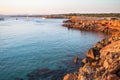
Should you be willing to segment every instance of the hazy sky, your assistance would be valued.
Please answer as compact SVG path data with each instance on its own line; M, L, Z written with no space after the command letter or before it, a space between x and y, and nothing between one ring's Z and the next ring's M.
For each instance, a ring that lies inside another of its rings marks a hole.
M0 14L44 14L61 13L120 13L120 0L0 0Z

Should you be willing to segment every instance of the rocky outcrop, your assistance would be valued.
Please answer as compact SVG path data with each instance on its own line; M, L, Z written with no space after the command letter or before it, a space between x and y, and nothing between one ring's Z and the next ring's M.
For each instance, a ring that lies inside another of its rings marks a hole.
M74 59L73 57L73 62L76 64L78 64L79 60L78 56L77 58L76 56Z
M77 75L75 74L69 73L71 74L67 74L64 78L64 80L77 80Z
M64 23L63 26L70 28L78 29L82 30L91 31L102 32L108 34L110 34L114 32L118 32L120 29L120 20L118 19L113 20L112 18L100 18L92 17L94 18L88 17L76 17L78 18L74 17L69 20L62 22Z
M105 33L109 33L109 37L106 38L100 41L93 46L93 48L90 48L86 53L86 57L82 60L83 66L79 68L79 70L75 72L66 74L63 79L64 80L120 80L120 33L119 24L117 24L117 26L113 23L111 23L115 25L111 25L113 26L106 25L104 26L108 26L105 28L107 29ZM92 28L96 26L88 26L89 28L90 29L86 28L84 29L87 30L85 29L92 30L94 29ZM100 24L102 24L105 22L100 22ZM102 30L104 31L106 30L104 29ZM111 29L110 31L108 30ZM96 30L95 28L94 30ZM101 30L103 29L99 29ZM108 22L109 24L109 21ZM75 26L75 23L74 24ZM86 26L86 23L85 24Z

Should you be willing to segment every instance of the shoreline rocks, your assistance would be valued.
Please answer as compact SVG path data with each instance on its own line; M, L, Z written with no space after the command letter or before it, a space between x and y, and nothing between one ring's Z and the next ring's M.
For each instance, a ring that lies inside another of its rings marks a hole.
M93 20L86 20L86 22L81 20L75 19L71 19L72 25L66 26L68 27L76 28L76 27L81 30L96 31L102 32L109 35L110 36L100 41L93 46L93 48L91 48L87 51L86 56L82 61L82 62L84 65L83 66L79 68L79 70L72 73L68 73L68 74L64 76L63 80L120 80L120 22L119 24L120 20L116 21L116 19L111 21L111 19L106 21L99 20L94 20L94 24L92 24ZM98 23L100 23L99 25L98 27ZM66 23L64 24L66 25ZM82 27L81 25L82 23Z
M76 56L74 59L73 57L73 62L76 64L78 64L79 60L78 56L77 58Z
M95 16L94 18L88 17L82 18L84 17L79 17L75 18L75 17L68 20L64 21L63 22L63 26L66 27L76 29L88 31L102 32L106 34L110 34L114 32L119 32L120 29L118 31L118 25L120 27L120 19L114 19L116 20L111 19L107 18L109 19L105 18L106 19L102 18L99 18L101 19L97 18L95 20Z

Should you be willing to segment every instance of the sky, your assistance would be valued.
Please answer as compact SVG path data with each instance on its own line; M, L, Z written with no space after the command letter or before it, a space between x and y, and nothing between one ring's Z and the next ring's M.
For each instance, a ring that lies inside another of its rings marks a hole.
M120 0L0 0L0 14L55 14L72 13L120 13Z

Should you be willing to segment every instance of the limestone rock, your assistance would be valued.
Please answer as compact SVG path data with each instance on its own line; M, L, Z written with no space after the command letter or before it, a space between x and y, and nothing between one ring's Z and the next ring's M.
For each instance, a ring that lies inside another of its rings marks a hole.
M70 74L66 74L63 79L64 80L77 80L77 76L71 73Z
M120 80L120 77L116 76L118 75L113 74L112 75L108 75L107 80Z
M70 75L69 73L66 78L67 80L71 78L73 80L105 80L120 80L120 19L99 19L97 20L92 17L81 17L77 16L77 17L74 16L71 20L72 25L67 25L68 27L77 28L77 29L91 31L102 32L109 35L110 36L106 38L95 44L93 48L90 48L86 54L86 59L85 57L82 61L84 64L79 70L77 73L77 78L75 79L74 76L75 76L74 74ZM76 60L73 60L76 64L77 60L78 59L74 59ZM70 22L69 20L68 22Z
M79 59L80 58L76 57L74 59L73 57L73 62L76 64L78 64Z
M94 72L92 68L89 66L85 66L82 68L80 69L87 74L90 74Z
M85 57L82 61L82 63L85 63L83 64L87 63L87 59Z
M109 67L109 64L107 60L105 60L103 64L104 67L107 68Z
M118 62L111 64L111 66L109 68L109 73L113 74L119 71L120 71L120 62L116 63Z
M93 48L89 49L86 55L88 57L92 59L95 59L95 54Z
M102 43L98 42L94 47L99 48L101 49L104 45Z
M78 76L78 80L87 80L86 76L80 75Z
M96 61L97 62L92 62L91 65L93 67L97 67L98 66L98 62Z

